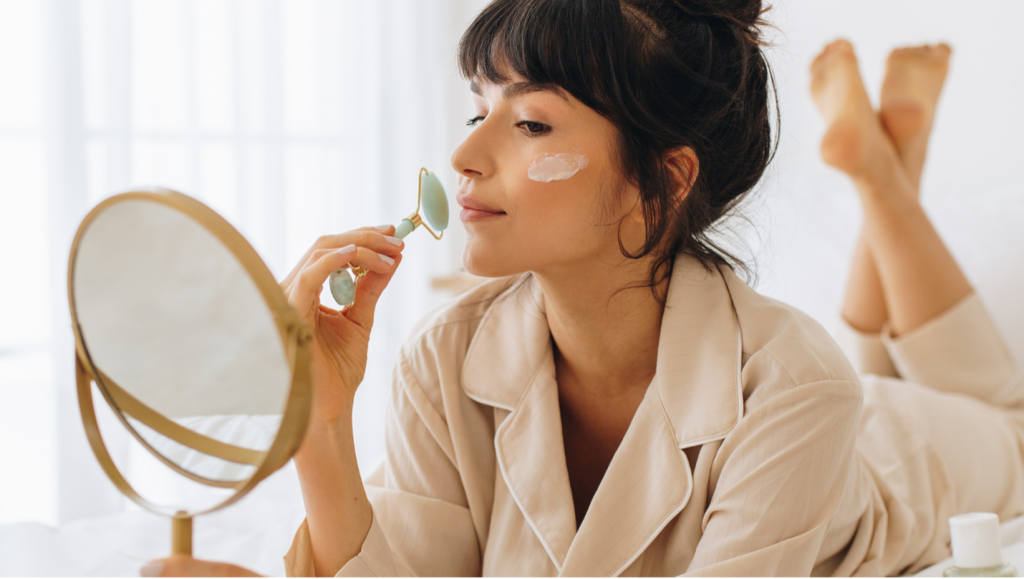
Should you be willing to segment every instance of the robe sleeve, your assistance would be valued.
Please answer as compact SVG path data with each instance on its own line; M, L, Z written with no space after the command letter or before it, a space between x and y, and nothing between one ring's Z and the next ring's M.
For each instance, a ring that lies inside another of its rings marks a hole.
M834 336L835 339L859 375L873 375L897 378L899 374L886 346L882 333L869 333L856 330L845 319L841 319Z
M703 520L703 532L686 575L739 576L808 576L814 568L829 524L840 505L854 458L856 432L862 400L859 382L824 380L800 386L790 386L752 410L747 411L735 429L725 438L713 464L711 481L715 481Z
M971 293L949 309L923 325L896 338L887 331L883 332L882 339L901 376L909 380L943 392L963 394L1000 406L1018 407L1024 404L1024 388L1020 387L1022 379L1015 360L977 294Z

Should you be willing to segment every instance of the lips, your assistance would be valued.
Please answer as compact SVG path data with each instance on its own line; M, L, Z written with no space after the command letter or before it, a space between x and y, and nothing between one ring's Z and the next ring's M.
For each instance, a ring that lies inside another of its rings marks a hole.
M489 219L504 216L505 212L471 198L469 196L460 194L456 196L456 200L462 207L462 211L458 217L464 221L479 221L483 219Z
M462 208L478 212L489 213L498 215L506 213L463 194L459 194L455 197L457 202Z

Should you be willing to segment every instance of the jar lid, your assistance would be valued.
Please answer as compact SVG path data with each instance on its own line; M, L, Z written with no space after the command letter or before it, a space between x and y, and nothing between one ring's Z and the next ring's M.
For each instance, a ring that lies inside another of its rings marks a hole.
M949 518L951 544L955 566L961 568L989 568L1003 565L999 532L999 520L996 514L990 513L969 513Z

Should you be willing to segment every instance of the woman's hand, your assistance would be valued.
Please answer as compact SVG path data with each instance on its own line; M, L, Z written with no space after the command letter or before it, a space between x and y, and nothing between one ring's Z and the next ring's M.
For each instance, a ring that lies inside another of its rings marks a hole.
M140 576L147 577L259 577L260 575L249 570L232 564L198 560L188 556L180 555L175 555L166 559L152 561L143 566L140 571Z
M395 232L393 226L383 226L376 228L364 228L341 234L321 237L300 261L296 267L280 284L290 304L313 332L312 355L313 401L310 426L329 426L337 422L344 412L351 412L351 405L355 392L365 373L368 342L378 298L391 279L401 261L402 241L390 236ZM321 305L319 298L324 284L332 272L348 265L359 266L369 273L357 280L354 305L339 311Z
M352 405L355 392L363 378L366 366L368 342L378 298L391 279L401 260L402 242L393 237L394 227L383 226L378 228L367 228L320 238L281 284L290 304L312 331L311 360L313 395L309 426L301 447L294 457L307 514L314 567L319 575L333 575L358 553L371 525L372 513L359 472L352 429ZM369 272L356 281L354 304L340 311L322 306L319 299L324 283L332 272L347 265L357 266Z

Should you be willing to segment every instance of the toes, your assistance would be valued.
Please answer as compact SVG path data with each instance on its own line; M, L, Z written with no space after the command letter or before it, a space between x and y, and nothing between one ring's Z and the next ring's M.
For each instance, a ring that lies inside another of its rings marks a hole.
M848 40L844 39L838 39L828 46L831 49L838 52L853 52L853 46Z
M810 67L812 71L820 67L821 63L826 57L829 51L831 44L825 46L817 55L813 60Z
M887 62L898 62L906 60L917 60L944 61L948 59L952 51L951 47L945 43L940 43L936 45L924 45L908 47L902 47L894 49L889 55Z
M838 39L825 46L812 62L811 69L813 71L820 68L831 60L837 58L851 58L855 60L854 50L852 45L847 39Z
M912 47L903 47L897 48L891 51L887 59L887 65L913 59L918 59L923 56L926 56L929 50L929 46L916 46Z
M831 43L827 48L827 52L830 59L837 59L846 60L850 59L854 60L856 59L853 45L847 39L839 39Z

